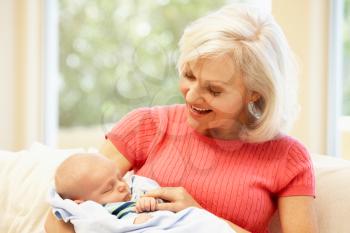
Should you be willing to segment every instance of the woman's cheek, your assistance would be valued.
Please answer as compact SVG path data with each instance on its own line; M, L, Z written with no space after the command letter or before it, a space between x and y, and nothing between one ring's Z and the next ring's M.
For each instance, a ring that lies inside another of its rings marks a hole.
M184 97L188 91L188 85L185 84L187 83L183 80L180 80L179 85L180 90L183 95Z
M215 99L216 100L211 102L211 105L216 107L217 111L223 113L221 114L227 115L230 117L231 117L240 113L242 110L243 103L241 98L230 98L226 99L219 99L221 100Z

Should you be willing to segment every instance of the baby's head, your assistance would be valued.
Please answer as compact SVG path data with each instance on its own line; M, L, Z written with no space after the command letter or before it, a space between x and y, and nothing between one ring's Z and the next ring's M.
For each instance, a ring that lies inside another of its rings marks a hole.
M55 186L58 194L64 199L71 199L78 203L88 200L91 200L103 204L114 202L128 201L131 197L128 184L122 179L116 166L112 161L101 155L97 154L76 154L69 157L61 163L61 164L57 169L55 175Z

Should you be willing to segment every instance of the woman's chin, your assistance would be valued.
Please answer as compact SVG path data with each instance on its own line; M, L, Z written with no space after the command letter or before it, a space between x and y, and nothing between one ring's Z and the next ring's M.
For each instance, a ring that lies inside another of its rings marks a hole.
M206 134L205 133L207 129L207 128L203 123L199 122L198 121L194 119L189 116L187 120L189 126L197 132L202 134Z
M190 116L188 116L187 121L190 127L194 129L197 129L201 127L199 126L201 126L199 122L194 119Z

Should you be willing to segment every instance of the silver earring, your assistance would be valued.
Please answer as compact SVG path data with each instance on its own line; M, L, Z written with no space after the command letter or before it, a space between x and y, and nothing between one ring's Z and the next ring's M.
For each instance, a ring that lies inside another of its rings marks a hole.
M261 113L256 107L253 101L250 101L248 104L247 109L248 107L248 111L254 118L259 119L261 117Z

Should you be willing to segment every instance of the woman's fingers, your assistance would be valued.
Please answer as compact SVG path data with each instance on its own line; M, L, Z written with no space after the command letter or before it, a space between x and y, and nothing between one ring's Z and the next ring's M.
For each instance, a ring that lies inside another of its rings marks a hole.
M166 210L174 212L177 212L181 210L178 206L178 204L170 202L165 202L163 203L158 203L157 206L157 210Z
M164 187L157 189L148 192L143 196L148 197L159 198L167 202L163 203L158 203L157 205L157 209L160 210L167 210L175 212L177 212L191 206L202 208L200 206L186 190L182 187Z
M182 187L164 187L149 191L144 195L144 197L148 197L159 198L163 200L171 202L173 201L177 201L180 197L182 195L181 191Z
M144 195L142 196L144 197L148 197L159 198L164 200L171 201L169 198L169 196L171 197L171 195L169 195L168 189L168 187L163 187L165 188L160 188L149 191Z

